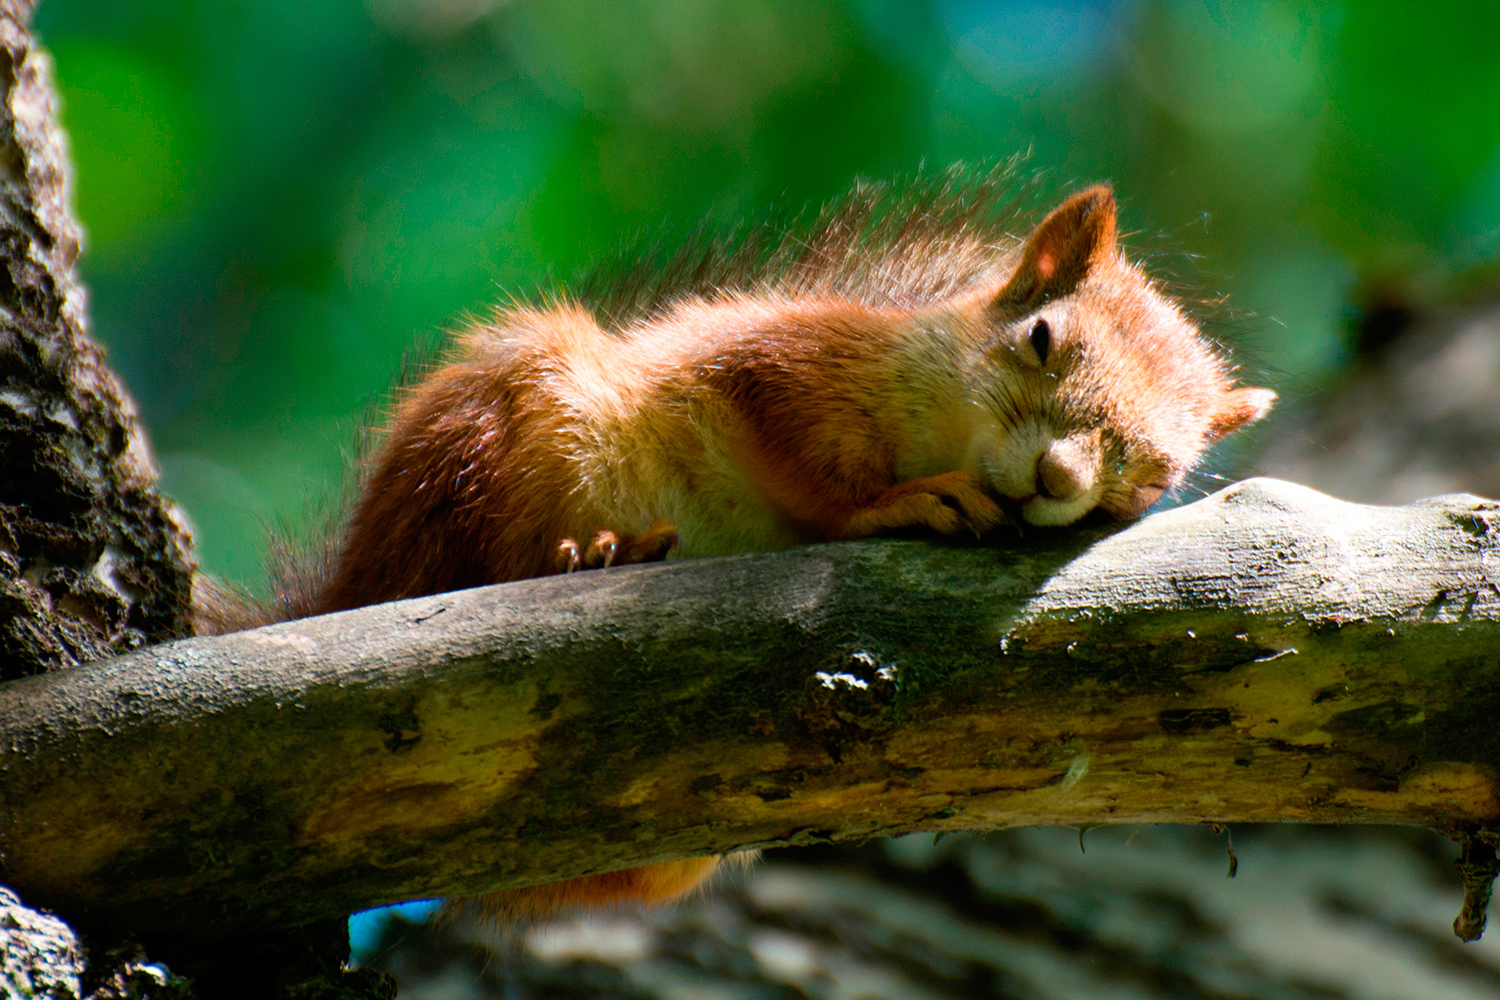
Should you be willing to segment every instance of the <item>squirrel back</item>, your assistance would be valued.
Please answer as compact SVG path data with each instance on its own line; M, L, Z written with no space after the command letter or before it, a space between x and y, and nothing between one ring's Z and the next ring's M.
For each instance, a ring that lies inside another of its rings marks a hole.
M1234 386L1228 364L1191 321L1116 245L1116 202L1108 186L1093 186L1070 197L1022 235L1015 188L1004 170L976 177L958 171L900 186L864 185L805 225L743 233L736 241L701 240L688 252L573 296L503 308L460 332L449 356L399 396L378 447L365 465L351 515L322 572L307 573L282 598L282 617L329 612L402 598L618 563L757 550L894 533L983 534L1006 524L1066 525L1095 510L1116 519L1137 516L1179 483L1212 442L1265 414L1275 396L1269 390ZM697 883L713 864L697 858L488 897L484 904L503 914L537 913L561 903L659 898Z

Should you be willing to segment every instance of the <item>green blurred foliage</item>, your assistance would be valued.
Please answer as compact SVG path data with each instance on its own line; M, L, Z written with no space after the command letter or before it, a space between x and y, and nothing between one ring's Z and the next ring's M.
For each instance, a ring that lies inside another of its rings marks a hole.
M239 580L255 580L267 521L295 516L331 480L367 403L380 399L407 344L515 293L528 293L658 226L828 199L854 179L961 161L1000 160L1025 149L1059 189L1105 177L1117 184L1132 245L1156 272L1204 299L1230 296L1214 331L1247 344L1246 366L1296 399L1344 361L1342 305L1358 279L1432 280L1500 256L1500 7L1487 3L1245 3L1154 0L489 0L151 0L44 0L36 24L55 56L78 168L78 208L90 235L84 266L97 332L143 408L169 487L196 523L207 568Z
M112 245L127 246L141 238L153 225L170 220L185 209L184 200L193 188L186 175L201 156L200 125L189 79L155 63L134 48L86 40L59 48L57 57L78 68L73 74L68 116L70 129L91 139L76 145L74 153L80 174L110 178L110 186L88 185L79 192L77 210L87 219L92 246L108 254Z

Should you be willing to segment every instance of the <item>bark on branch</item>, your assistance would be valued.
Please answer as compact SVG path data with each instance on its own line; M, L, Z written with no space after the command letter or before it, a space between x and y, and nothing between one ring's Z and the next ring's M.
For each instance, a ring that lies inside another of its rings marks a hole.
M887 540L584 573L408 601L207 640L180 641L100 664L0 686L0 838L6 882L73 917L191 932L329 917L397 899L466 894L714 851L910 832L1067 823L1288 821L1421 824L1473 839L1500 824L1500 592L1493 569L1500 540L1500 504L1465 495L1395 509L1347 504L1278 480L1253 480L1114 532L1071 532L1000 550Z

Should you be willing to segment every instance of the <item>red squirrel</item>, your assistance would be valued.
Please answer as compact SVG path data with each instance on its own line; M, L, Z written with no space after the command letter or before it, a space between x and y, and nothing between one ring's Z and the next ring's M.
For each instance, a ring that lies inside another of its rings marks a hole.
M1003 174L971 179L954 172L922 188L862 188L768 250L709 251L673 289L632 287L613 304L569 299L503 308L459 333L450 356L400 395L365 474L328 578L307 594L300 613L324 613L408 597L615 564L759 550L893 533L984 534L1004 524L1067 525L1096 509L1113 518L1137 517L1182 479L1210 443L1265 414L1276 396L1270 390L1235 386L1228 366L1189 318L1116 247L1116 202L1109 186L1093 186L1068 198L1020 238L1009 235ZM498 894L479 902L504 916L539 914L561 906L670 898L699 883L717 863L705 858L660 864Z

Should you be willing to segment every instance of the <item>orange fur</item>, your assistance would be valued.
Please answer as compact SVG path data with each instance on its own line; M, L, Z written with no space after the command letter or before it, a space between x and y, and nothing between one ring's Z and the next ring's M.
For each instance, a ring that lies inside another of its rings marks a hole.
M900 201L877 218L868 198L825 218L774 273L655 299L608 330L579 303L509 308L461 334L454 356L401 398L362 488L330 582L317 599L318 612L622 561L757 550L910 530L985 533L1007 521L1068 524L1096 507L1116 517L1135 516L1179 481L1210 442L1266 412L1273 393L1233 387L1226 365L1191 323L1116 247L1114 195L1101 185L1072 196L1019 241L986 226L961 199ZM699 882L714 864L697 858L501 894L487 903L496 913L534 915L565 905L668 898Z
M475 900L482 913L505 922L538 919L564 909L629 901L650 905L674 899L702 885L717 870L720 859L716 857L700 857L598 874L570 880L492 894Z

